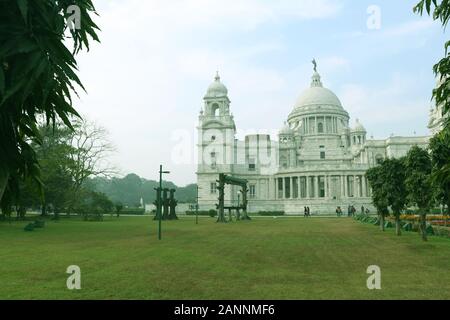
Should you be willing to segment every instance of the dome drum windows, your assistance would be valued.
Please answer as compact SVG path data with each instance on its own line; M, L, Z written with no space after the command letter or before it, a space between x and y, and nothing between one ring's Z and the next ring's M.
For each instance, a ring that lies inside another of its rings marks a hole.
M300 122L300 132L305 135L322 134L338 134L338 118L333 116L316 116L314 117L309 117L303 118Z
M322 122L319 122L318 125L318 133L320 134L324 133L324 126Z

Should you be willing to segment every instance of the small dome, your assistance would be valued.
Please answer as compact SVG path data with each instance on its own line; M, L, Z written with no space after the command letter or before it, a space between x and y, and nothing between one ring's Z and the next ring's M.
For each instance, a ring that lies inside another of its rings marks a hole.
M355 127L352 130L352 132L362 132L366 133L367 132L363 125L360 123L359 119L356 119Z
M294 130L292 130L287 122L286 121L284 127L280 130L279 135L294 135Z
M221 83L219 74L217 71L214 82L210 85L207 91L205 98L215 98L226 97L228 94L228 90L225 85Z

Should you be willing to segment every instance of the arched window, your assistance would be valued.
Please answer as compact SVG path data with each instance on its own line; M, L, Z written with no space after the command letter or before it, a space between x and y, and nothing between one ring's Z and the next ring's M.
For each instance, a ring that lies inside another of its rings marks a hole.
M220 114L220 108L218 104L216 103L211 106L211 114L216 117L218 117Z
M323 123L318 123L318 133L324 133L324 127Z

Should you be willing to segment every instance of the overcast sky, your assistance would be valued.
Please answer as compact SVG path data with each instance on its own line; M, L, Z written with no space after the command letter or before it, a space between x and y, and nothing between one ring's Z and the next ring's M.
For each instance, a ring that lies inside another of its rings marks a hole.
M426 135L431 93L435 82L431 67L443 54L444 34L438 22L413 15L412 8L418 0L391 1L337 0L234 0L226 1L204 0L95 0L99 15L96 20L101 29L101 44L93 46L92 50L79 56L80 76L88 92L77 103L77 108L87 118L95 121L110 131L110 138L117 148L117 153L112 160L123 174L134 173L149 179L156 179L160 162L172 172L169 179L180 185L195 182L194 152L180 160L173 156L180 150L180 142L196 144L195 130L203 97L217 70L228 88L237 127L248 132L261 132L277 130L281 128L299 95L309 85L312 72L311 59L316 57L323 84L337 94L354 121L358 117L374 138L385 138L391 135ZM367 9L375 3L381 11L380 29L368 28L368 20L373 21ZM189 135L180 140L183 132Z

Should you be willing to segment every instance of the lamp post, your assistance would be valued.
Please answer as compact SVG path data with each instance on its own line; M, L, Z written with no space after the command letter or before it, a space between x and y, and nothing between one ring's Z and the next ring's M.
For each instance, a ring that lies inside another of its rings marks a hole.
M162 203L162 199L157 199L160 201L159 210L159 222L158 239L161 240L162 238L162 233L161 229L162 225ZM170 172L168 171L163 171L163 167L164 166L160 165L159 178L159 186L161 191L162 189L162 175L165 174L170 174Z

